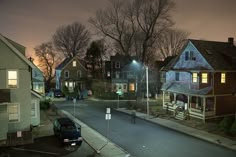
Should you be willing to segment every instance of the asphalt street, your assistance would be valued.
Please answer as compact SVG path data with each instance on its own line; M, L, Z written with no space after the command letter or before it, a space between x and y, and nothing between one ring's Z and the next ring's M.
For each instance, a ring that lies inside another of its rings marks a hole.
M74 106L73 102L61 102L56 106L60 109L66 110L72 114L74 114L74 108L75 110L75 116L82 121L103 135L107 137L116 144L128 151L132 156L137 157L155 157L159 156L164 157L168 157L172 156L177 157L183 157L187 156L196 157L223 157L221 156L230 157L236 157L236 152L227 149L192 137L186 135L152 123L140 119L136 119L136 124L131 123L131 116L112 110L111 113L111 119L109 122L109 132L108 129L108 123L105 119L106 107L116 107L117 102L98 101L80 100ZM125 106L125 102L120 102L120 107Z

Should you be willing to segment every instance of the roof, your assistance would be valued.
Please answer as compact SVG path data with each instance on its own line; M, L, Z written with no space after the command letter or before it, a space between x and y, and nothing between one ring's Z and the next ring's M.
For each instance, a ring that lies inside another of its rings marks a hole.
M161 71L167 71L172 68L177 61L179 57L177 56L169 56L164 60L163 67L162 66Z
M190 39L191 42L203 56L212 67L215 70L236 70L236 48L234 45L227 42L223 42L211 41L198 40Z
M55 68L58 70L59 70L63 69L65 65L66 65L70 62L72 58L66 58Z
M0 33L0 40L2 40L13 52L27 64L32 68L34 68L34 67L33 63L28 60L24 55L23 53L18 50L20 48L18 47L14 47L16 46L15 44L17 44L15 41L14 44L15 42L14 46L12 43L14 42L12 40L10 40L13 42L11 42L9 41L10 39L9 39L5 37ZM18 45L20 45L19 43Z
M86 66L85 67L86 62L84 60L80 59L76 56L72 58L65 58L56 68L56 70L61 70L65 68L73 59L76 59L85 70L87 69L85 68Z
M196 95L206 95L211 93L212 89L212 87L209 87L201 89L189 89L189 84L176 82L170 82L166 83L162 85L162 89L160 90L164 90L172 92L180 93Z
M236 70L236 47L232 44L227 42L209 41L201 40L189 39L187 43L180 52L181 52L178 56L173 58L166 66L160 70L167 71L171 69L172 69L177 62L179 58L179 57L190 41L194 46L202 55L214 70ZM203 70L207 70L206 69L202 69L202 67L197 68Z
M136 56L124 55L117 53L116 55L112 56L110 56L110 61L120 61L129 62L133 60L134 60L138 61L138 57Z

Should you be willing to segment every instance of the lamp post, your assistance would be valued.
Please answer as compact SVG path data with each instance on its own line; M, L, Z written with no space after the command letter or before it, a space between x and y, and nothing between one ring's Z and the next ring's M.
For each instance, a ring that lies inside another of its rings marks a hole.
M144 65L146 72L146 95L147 97L146 101L147 113L148 118L149 116L149 89L148 84L149 86L148 77L148 66ZM131 61L136 64L137 64L139 63L135 60Z
M148 66L146 66L146 91L147 97L146 101L147 109L147 115L149 118L149 94L148 81Z

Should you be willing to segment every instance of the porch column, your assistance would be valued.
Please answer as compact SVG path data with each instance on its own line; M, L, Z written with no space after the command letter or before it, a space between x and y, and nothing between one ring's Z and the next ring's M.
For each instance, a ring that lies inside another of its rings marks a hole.
M214 96L214 115L216 115L216 96Z
M164 89L162 95L163 93L163 108L164 110L165 98L165 92Z
M206 104L206 99L207 98L203 97L203 121L205 124L205 118Z
M190 107L191 109L190 100L190 96L188 94L188 99L187 104L188 102L187 109L187 111Z
M174 93L174 100L176 104L176 93ZM171 101L171 103L172 103L172 102Z

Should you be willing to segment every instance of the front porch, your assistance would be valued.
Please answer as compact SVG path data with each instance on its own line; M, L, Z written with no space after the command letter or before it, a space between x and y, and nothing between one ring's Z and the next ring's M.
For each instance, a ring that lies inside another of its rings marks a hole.
M208 97L196 95L186 95L184 94L171 92L163 91L163 109L165 109L168 113L168 111L172 112L177 119L179 119L183 120L189 118L195 118L200 119L204 121L207 119L212 118L216 115L215 111L215 101L214 97Z

